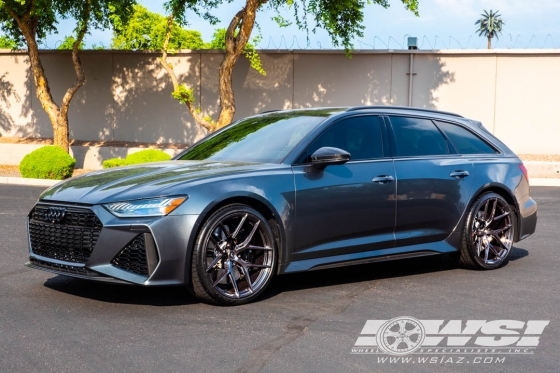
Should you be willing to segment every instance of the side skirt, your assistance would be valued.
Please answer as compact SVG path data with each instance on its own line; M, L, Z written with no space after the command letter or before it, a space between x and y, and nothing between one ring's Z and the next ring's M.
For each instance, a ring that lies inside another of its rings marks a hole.
M284 265L279 269L279 274L323 269L370 263L435 255L439 254L456 252L458 250L445 241L431 243L377 250L325 257L321 258L309 259L291 262Z

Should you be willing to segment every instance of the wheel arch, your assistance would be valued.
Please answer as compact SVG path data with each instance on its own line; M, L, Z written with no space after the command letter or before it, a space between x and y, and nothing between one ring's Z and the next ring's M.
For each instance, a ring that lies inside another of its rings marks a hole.
M496 183L490 183L483 186L473 193L473 197L472 197L466 210L468 212L471 208L474 203L481 195L485 193L492 192L497 194L504 198L509 205L513 207L513 211L515 215L516 229L515 228L514 242L517 242L519 239L520 227L519 210L519 206L514 196L512 191L506 186L502 184Z
M185 266L188 270L191 266L192 256L192 251L197 237L205 222L211 217L213 213L225 206L235 204L243 204L255 209L268 221L271 229L275 237L278 248L278 262L276 274L278 274L280 266L286 259L286 254L285 245L286 239L284 226L279 214L269 201L261 196L250 193L245 194L230 195L220 200L208 205L200 215L195 225L195 230L191 233L189 241L189 248L186 259ZM191 280L191 271L187 270L185 274L185 283L188 284ZM275 225L270 224L271 220L275 222Z

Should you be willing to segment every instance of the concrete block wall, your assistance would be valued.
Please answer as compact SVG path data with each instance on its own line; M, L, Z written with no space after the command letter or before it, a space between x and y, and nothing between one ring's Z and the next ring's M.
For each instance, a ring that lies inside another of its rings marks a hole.
M267 75L263 76L251 69L247 60L242 56L234 70L233 82L238 118L268 110L328 106L379 105L409 105L455 112L480 121L515 151L524 154L560 154L560 120L555 109L560 98L560 50L390 51L369 51L356 51L349 60L342 51L260 51L262 63ZM82 55L87 81L74 98L69 111L71 138L82 140L106 140L192 144L207 133L194 122L186 107L171 97L172 86L155 53L107 51L84 51ZM52 137L51 125L37 98L26 55L22 52L0 51L0 136ZM218 67L223 56L219 51L194 51L174 54L170 59L178 76L195 89L195 97L205 114L216 115L218 110ZM42 58L54 98L59 102L65 91L74 81L70 53L63 51L43 51Z

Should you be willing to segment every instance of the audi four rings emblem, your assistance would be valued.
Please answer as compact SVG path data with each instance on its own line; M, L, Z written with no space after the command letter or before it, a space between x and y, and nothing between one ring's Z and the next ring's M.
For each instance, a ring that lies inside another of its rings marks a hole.
M49 207L47 211L45 212L44 219L53 223L60 223L63 219L66 213L66 209L62 207Z

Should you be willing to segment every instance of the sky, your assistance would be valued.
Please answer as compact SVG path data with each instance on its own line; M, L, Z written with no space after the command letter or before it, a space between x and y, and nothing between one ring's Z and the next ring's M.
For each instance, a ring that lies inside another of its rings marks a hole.
M503 49L523 49L560 48L560 0L419 0L419 17L406 10L400 0L390 0L390 9L385 9L378 5L367 5L365 12L365 28L364 36L354 40L354 49L406 49L408 36L417 37L419 49L482 49L488 47L485 37L479 37L474 24L484 10L499 10L504 22L503 31L498 40L493 39L493 47ZM332 49L333 46L327 33L321 30L308 36L294 25L287 28L280 28L270 19L275 13L265 10L257 14L257 21L260 26L262 41L256 46L261 49ZM222 22L217 26L213 26L193 14L187 17L190 24L188 28L200 31L205 41L209 41L216 27L226 27L233 16L245 2L241 0L235 0L231 3L222 5L215 13ZM60 23L60 32L47 38L44 47L55 48L65 36L71 34L76 24L68 20ZM86 45L99 44L109 47L111 40L111 31L93 31L86 37ZM163 6L164 0L141 0L138 2L152 11L165 14ZM283 16L289 19L286 15L290 14L288 10Z

